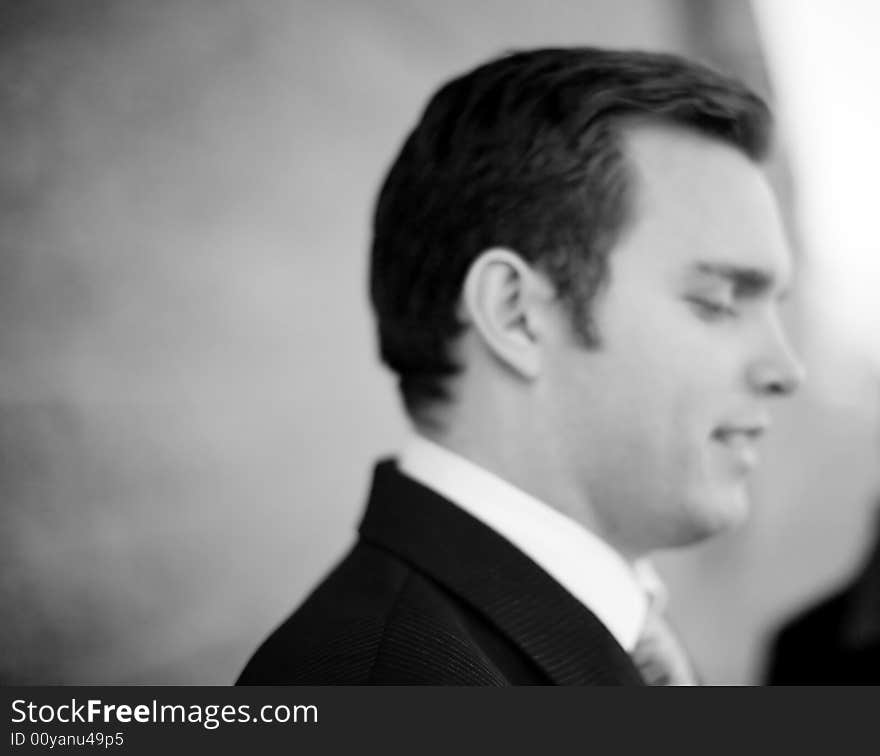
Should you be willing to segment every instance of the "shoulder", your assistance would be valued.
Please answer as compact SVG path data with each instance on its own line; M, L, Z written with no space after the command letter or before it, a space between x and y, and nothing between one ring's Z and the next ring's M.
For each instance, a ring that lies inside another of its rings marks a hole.
M814 683L840 673L834 671L840 666L845 650L842 634L849 598L848 592L840 591L805 609L787 621L771 640L768 657L767 682L771 684L805 684Z
M800 655L807 655L819 647L826 648L839 645L841 641L841 633L850 600L849 592L843 590L826 597L822 600L802 610L784 624L777 633L773 645L777 653L783 652Z
M486 634L475 630L474 619L457 598L401 560L382 549L360 542L288 619L275 630L250 659L237 684L261 685L284 684L317 685L398 684L505 685L505 676L492 661L485 647Z

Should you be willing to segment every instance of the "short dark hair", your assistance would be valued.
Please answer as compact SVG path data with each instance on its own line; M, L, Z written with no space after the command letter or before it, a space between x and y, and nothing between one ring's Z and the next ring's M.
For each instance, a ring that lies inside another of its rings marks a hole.
M404 143L383 184L375 209L369 289L376 316L382 360L397 374L406 409L415 419L430 402L448 397L445 380L460 369L450 355L450 346L463 327L456 314L463 278L474 259L491 246L506 246L546 273L571 313L574 328L585 346L594 347L600 342L589 310L592 300L607 276L607 255L629 217L630 179L621 145L621 129L628 118L648 117L689 127L734 145L757 162L769 148L770 114L765 102L737 81L673 54L581 48L518 51L489 62L445 84L430 100L421 118Z

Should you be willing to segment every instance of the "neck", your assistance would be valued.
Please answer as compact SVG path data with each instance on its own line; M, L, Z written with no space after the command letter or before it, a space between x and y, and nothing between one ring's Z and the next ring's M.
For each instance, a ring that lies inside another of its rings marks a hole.
M568 517L600 537L629 559L627 553L611 540L601 527L588 495L577 486L576 479L565 466L563 456L554 452L553 443L542 443L544 434L519 432L500 417L496 424L479 423L469 427L467 423L445 423L438 426L417 428L418 434L480 466ZM492 428L492 433L486 433L485 428Z

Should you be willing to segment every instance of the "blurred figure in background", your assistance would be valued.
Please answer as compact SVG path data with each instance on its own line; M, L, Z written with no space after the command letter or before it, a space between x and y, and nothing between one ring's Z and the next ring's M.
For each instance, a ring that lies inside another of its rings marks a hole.
M842 589L811 607L784 625L772 643L766 682L773 685L880 685L880 507L875 513L873 544L866 560L854 578Z
M251 658L239 681L246 684L694 684L696 675L662 616L663 590L645 558L655 550L688 546L725 531L748 514L747 481L757 461L756 443L768 428L770 404L796 390L803 373L779 322L778 304L792 280L791 260L772 193L759 166L768 149L770 115L764 103L739 83L673 55L580 48L521 52L497 59L445 85L432 99L387 176L374 217L371 288L383 360L397 374L403 401L416 431L399 458L379 464L355 549Z

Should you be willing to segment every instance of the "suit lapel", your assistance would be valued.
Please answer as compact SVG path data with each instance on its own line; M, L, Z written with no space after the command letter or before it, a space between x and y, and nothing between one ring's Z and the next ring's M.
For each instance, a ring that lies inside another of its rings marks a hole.
M365 540L389 550L451 591L481 613L540 667L558 685L599 684L642 684L641 677L624 650L595 616L522 552L476 519L431 490L401 474L392 460L377 465L368 507L359 531Z

